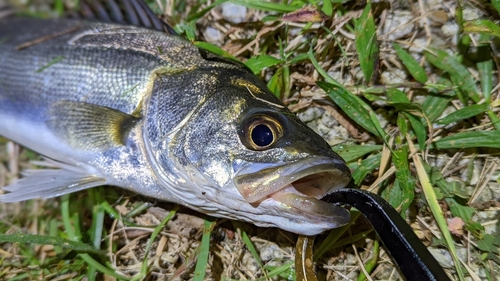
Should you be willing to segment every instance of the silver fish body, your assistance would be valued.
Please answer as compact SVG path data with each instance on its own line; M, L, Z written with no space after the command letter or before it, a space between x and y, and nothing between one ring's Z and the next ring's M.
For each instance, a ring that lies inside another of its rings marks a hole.
M44 164L58 168L28 171L23 179L3 189L11 193L0 196L0 201L11 202L40 197L48 198L104 184L125 188L144 195L181 204L210 215L251 222L259 226L277 227L296 233L311 235L346 224L349 220L348 211L318 200L334 189L344 187L350 180L349 170L342 159L317 135L297 118L267 90L266 85L240 64L200 49L177 37L160 32L138 27L78 20L43 20L11 18L0 20L0 134L51 159Z

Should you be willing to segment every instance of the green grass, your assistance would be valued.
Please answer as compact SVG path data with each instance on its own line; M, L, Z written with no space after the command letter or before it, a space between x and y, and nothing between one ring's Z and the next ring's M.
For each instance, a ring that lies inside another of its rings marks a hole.
M339 122L352 135L332 148L346 159L358 186L380 194L408 220L419 236L432 249L443 249L450 255L453 265L444 269L457 281L469 276L476 280L496 280L500 267L500 235L498 193L486 203L482 198L497 189L500 124L498 117L498 49L500 30L495 22L499 17L500 1L483 2L483 8L491 13L474 20L464 19L460 10L456 9L456 17L447 20L458 24L457 40L443 36L436 26L427 26L431 33L427 35L424 26L417 26L416 38L433 42L428 46L411 40L413 34L391 41L378 29L381 19L380 6L359 6L347 1L279 1L235 0L214 2L208 6L201 1L188 1L191 8L187 14L183 1L162 2L176 13L170 19L180 33L198 46L242 60L256 74L264 78L272 92L293 108L303 110L302 101L309 106L328 106L340 112L343 117ZM295 263L293 249L298 236L280 231L261 229L235 221L231 227L206 219L185 236L164 227L169 224L174 213L190 213L174 206L160 204L164 209L162 219L152 204L134 196L122 196L114 190L99 188L58 199L25 202L15 205L0 204L0 279L22 280L59 277L63 280L97 280L104 274L122 280L153 280L186 274L197 280L210 279L237 280L244 279L267 280L276 276L283 280L296 280ZM313 252L305 251L302 256L315 260L318 278L334 280L350 274L351 269L361 273L360 265L374 280L398 276L385 253L379 250L376 236L357 212L353 212L351 225L317 236ZM218 47L202 42L202 32L208 25L216 28L211 11L224 2L234 2L250 8L255 25L233 25L219 20L229 34ZM309 5L336 19L320 23L282 22L282 14L296 11ZM5 140L0 139L0 160L5 169L0 169L0 183L13 177L5 167L18 161L24 166L37 155L25 150L21 154L7 153ZM391 73L400 68L406 75L396 83L386 83L381 77L381 73ZM281 254L264 261L261 255L268 245L278 246ZM35 2L32 14L61 14L62 1L50 6L53 12L38 10ZM350 254L363 262L340 269ZM449 223L453 217L465 225L457 232ZM467 249L468 260L458 258L457 252ZM486 214L496 212L498 219L485 218ZM479 4L462 3L462 10ZM496 226L488 234L484 225ZM412 10L400 3L399 9Z

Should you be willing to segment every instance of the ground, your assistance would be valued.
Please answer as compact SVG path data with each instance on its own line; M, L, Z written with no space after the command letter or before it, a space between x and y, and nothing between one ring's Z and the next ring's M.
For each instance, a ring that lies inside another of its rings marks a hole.
M365 1L290 1L286 3L251 0L237 0L228 2L174 1L150 3L156 12L167 15L164 19L195 44L209 42L247 64L291 110L326 140L349 163L356 186L380 194L398 210L453 280L500 280L500 189L498 181L499 170L498 73L499 1L372 1L370 8ZM0 233L4 233L0 250L0 280L114 280L120 276L145 280L204 279L294 280L297 235L276 229L266 229L235 221L215 220L184 208L138 196L112 187L102 187L61 198L0 205ZM360 217L348 227L315 237L314 254L315 268L318 280L363 280L362 273L368 273L371 280L395 280L402 279L367 222ZM34 166L29 161L39 159L39 155L0 137L0 187L20 176L19 172ZM57 2L37 0L30 2L12 0L0 16L13 7L26 13L52 17L77 5L69 1ZM87 245L98 245L100 250L89 250ZM32 234L41 236L23 236L14 234Z

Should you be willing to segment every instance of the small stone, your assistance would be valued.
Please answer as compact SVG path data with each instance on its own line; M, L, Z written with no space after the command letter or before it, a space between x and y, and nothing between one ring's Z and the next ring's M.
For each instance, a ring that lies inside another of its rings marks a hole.
M331 129L332 128L330 128L326 126L321 122L318 122L317 129L319 133L322 136L326 136L324 135L328 134Z
M338 121L333 117L329 111L325 111L321 119L321 123L330 128L334 128L334 127L339 125Z
M452 268L454 267L451 255L450 254L447 250L434 248L428 248L429 251L434 257L442 267L447 268Z
M230 3L227 2L221 5L222 12L222 16L225 20L235 24L238 24L244 21L246 17L247 12L247 8L243 6Z
M345 143L349 138L349 134L346 128L345 128L341 126L337 126L328 132L328 134L324 136L324 138L330 146L339 145L337 144Z
M472 7L467 7L463 9L462 13L463 17L463 20L467 21L471 21L476 20L481 18L483 14L480 10Z
M454 36L454 37L458 34L459 28L457 24L455 22L451 21L446 23L441 27L441 30L446 37L450 37Z
M356 258L353 254L347 254L345 260L345 265L356 265L358 264L358 260Z
M203 33L204 37L206 41L213 44L220 43L222 40L222 36L221 32L217 29L211 27L207 27Z
M414 27L413 24L408 24L414 17L411 12L403 11L395 11L394 14L388 16L383 29L383 34L391 33L384 37L391 41L396 40L402 38L406 36L412 32Z
M270 243L272 244L268 244L268 246L262 249L260 249L260 256L262 260L262 261L266 262L275 259L282 258L283 254L282 253L277 245Z
M425 46L426 48L427 43L425 38L415 38L417 39L413 40L412 44L409 48L409 50L411 53L423 53ZM413 57L414 54L412 54Z
M321 108L315 107L310 107L304 111L297 114L298 118L302 121L306 123L319 118L320 117L324 114L325 110Z
M399 84L404 83L407 77L406 72L403 70L394 68L389 70L382 73L380 78L383 84Z
M391 119L392 114L391 114L386 110L382 108L380 108L375 111L376 115L377 118L382 128L385 128L389 122L390 117Z
M256 272L259 270L259 266L255 260L250 252L245 252L242 259L242 263L244 264L245 268L252 272Z

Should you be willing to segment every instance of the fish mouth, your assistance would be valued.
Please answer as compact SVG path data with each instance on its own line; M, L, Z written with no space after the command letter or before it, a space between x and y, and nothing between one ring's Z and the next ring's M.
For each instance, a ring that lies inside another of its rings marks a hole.
M255 167L242 168L234 179L235 186L246 201L255 206L270 200L276 202L279 207L292 213L302 215L311 219L327 218L336 220L339 227L349 222L349 213L343 208L319 200L328 195L336 189L345 187L349 183L351 178L348 169L342 161L332 158L324 156L318 156L312 158L283 165L265 168L255 171Z

